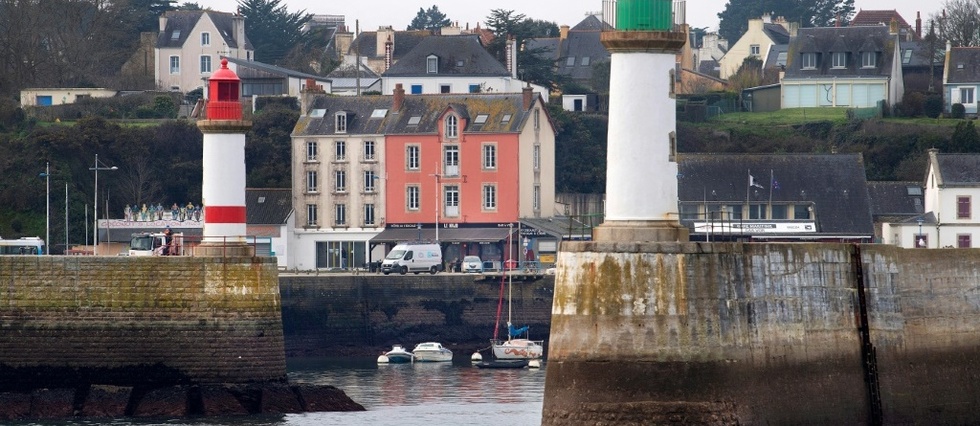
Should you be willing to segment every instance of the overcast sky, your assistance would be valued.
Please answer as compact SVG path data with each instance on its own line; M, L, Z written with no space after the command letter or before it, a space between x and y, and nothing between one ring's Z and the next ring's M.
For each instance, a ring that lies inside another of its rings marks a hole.
M439 2L435 0L416 1L394 0L351 0L335 1L313 0L282 0L288 11L293 12L305 9L306 13L344 15L348 26L353 32L355 20L359 21L361 31L375 31L380 26L392 26L396 29L405 29L421 7L426 9L435 5L452 20L465 27L467 22L472 29L479 21L481 27L492 9L512 10L531 18L555 22L559 25L573 26L582 20L588 12L602 10L602 0L499 0L488 2L455 0ZM928 20L929 15L939 11L941 2L936 0L855 0L855 9L884 10L897 10L914 27L916 12L920 10L924 23ZM687 0L687 21L693 27L706 27L717 30L718 22L717 14L724 10L727 0ZM198 5L220 11L233 12L237 7L237 0L197 0ZM178 5L186 0L177 0Z

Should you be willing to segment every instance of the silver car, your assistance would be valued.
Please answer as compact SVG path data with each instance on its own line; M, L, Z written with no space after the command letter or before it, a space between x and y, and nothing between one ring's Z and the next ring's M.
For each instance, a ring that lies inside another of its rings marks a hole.
M477 256L464 256L461 266L462 272L469 273L483 273L483 263L481 259Z

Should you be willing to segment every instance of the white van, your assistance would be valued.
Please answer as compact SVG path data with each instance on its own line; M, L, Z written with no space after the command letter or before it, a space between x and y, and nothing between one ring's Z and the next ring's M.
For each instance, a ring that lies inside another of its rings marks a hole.
M427 272L434 274L443 269L442 256L440 245L433 243L399 243L388 254L383 261L381 265L381 272L387 275L393 272L404 274L408 272L412 272L416 274L420 272Z

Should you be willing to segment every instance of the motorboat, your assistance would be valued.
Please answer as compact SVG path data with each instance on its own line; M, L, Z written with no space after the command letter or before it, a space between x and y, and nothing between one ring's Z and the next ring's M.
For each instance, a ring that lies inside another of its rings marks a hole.
M476 367L486 369L505 369L524 368L529 366L529 361L526 359L499 359L495 360L481 361L474 364Z
M442 346L441 343L435 342L425 342L417 344L412 352L417 362L452 362L452 351Z
M390 351L386 352L383 356L387 358L387 362L392 363L409 363L414 361L415 355L411 352L407 351L403 346L399 344L395 344Z

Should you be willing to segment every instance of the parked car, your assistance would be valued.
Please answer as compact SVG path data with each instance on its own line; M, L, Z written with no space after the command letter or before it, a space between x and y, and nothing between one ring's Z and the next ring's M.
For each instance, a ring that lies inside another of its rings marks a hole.
M476 273L482 273L484 272L482 260L477 256L465 256L462 262L462 272L469 273L471 272Z

